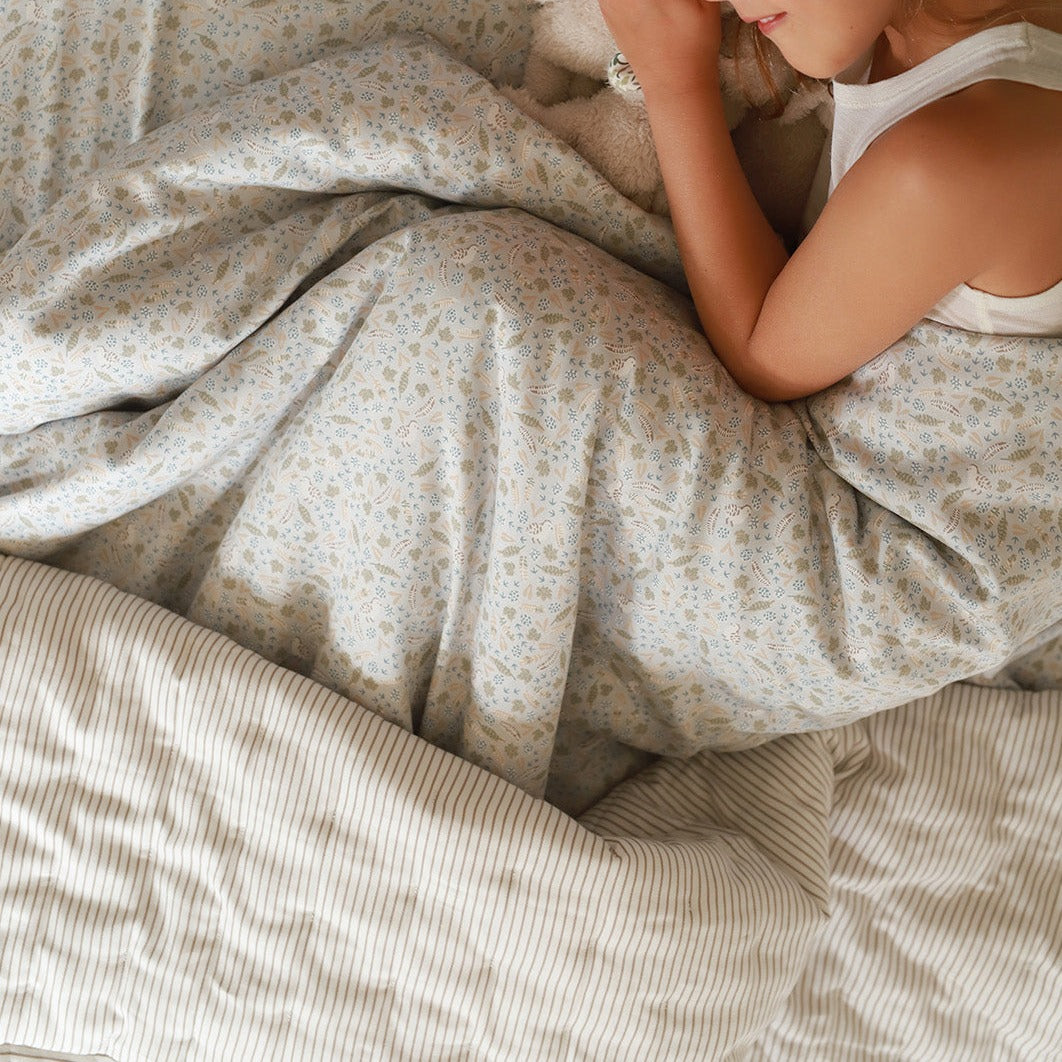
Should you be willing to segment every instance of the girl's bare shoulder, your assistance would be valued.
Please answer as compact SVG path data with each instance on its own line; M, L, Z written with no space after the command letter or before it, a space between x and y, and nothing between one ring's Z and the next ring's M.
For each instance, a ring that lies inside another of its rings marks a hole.
M979 246L982 264L967 282L1000 295L1028 295L1051 286L1062 278L1062 200L1058 193L1058 174L1062 172L1062 92L1011 81L989 79L934 102L907 117L881 138L879 163L904 176L904 186L955 217L955 225L970 226L963 236Z

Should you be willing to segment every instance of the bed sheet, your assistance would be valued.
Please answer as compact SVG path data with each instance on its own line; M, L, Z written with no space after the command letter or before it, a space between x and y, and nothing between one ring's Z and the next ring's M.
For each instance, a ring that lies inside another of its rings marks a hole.
M100 1056L122 1062L247 1058L465 1060L692 1060L1052 1059L1062 1001L1060 887L1062 693L1002 691L956 685L930 699L831 732L797 735L745 752L660 762L619 787L579 821L324 688L170 612L94 580L23 560L0 558L0 848L5 858L0 910L0 1058Z

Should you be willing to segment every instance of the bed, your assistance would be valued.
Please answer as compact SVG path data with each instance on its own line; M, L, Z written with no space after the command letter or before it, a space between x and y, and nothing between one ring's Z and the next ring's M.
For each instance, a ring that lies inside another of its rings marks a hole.
M803 402L771 406L742 395L707 351L686 297L669 225L623 199L571 149L521 114L496 87L518 78L531 30L522 0L260 0L242 5L171 0L13 1L0 18L0 698L0 1054L13 1058L711 1059L1053 1058L1062 1014L1062 721L1062 340L983 337L926 323L840 385Z

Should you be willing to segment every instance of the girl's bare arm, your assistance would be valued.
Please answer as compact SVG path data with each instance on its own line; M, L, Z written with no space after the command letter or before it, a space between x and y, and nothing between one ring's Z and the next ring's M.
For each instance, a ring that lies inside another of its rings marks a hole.
M901 336L952 288L984 270L993 245L986 237L984 218L991 215L998 186L997 166L985 153L983 136L966 129L949 100L922 110L878 139L844 178L813 231L790 260L758 207L734 153L722 108L711 49L719 6L699 0L601 0L619 42L632 41L628 54L643 86L682 257L702 325L718 356L742 388L766 400L786 400L813 393L839 380ZM662 31L654 19L673 23Z

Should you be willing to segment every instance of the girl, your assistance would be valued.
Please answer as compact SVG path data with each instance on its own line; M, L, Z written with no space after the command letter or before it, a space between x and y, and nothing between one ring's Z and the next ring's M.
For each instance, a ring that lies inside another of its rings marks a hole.
M924 316L983 333L1062 335L1062 4L1052 2L1003 4L996 0L736 0L737 13L771 39L796 69L812 78L836 78L831 194L813 229L789 260L749 190L731 146L714 71L720 43L720 14L717 0L599 0L605 18L643 87L684 265L703 328L719 357L742 388L772 402L805 396L834 383L881 352Z

